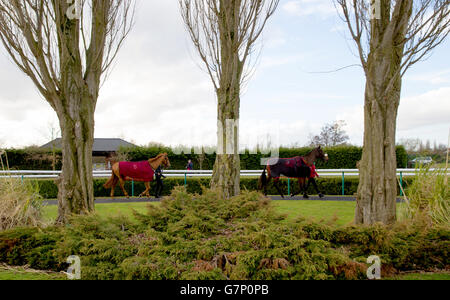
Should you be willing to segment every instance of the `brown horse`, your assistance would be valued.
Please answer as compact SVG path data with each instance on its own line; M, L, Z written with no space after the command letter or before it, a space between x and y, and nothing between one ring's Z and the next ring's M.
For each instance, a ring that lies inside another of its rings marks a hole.
M304 198L308 198L307 189L310 183L312 182L321 199L324 195L318 191L318 188L314 178L318 176L315 170L314 164L317 159L321 159L328 162L328 155L324 153L321 147L318 147L310 152L309 154L303 157L297 157L285 159L273 158L268 160L268 164L265 168L259 180L259 189L264 190L264 194L267 195L267 187L273 177L274 186L284 199L284 195L278 185L281 175L292 178L297 178L299 185L299 192L291 194L291 197L304 191ZM308 186L305 186L305 180L309 178ZM268 174L266 175L266 169Z
M162 165L166 168L170 168L170 162L167 153L162 153L157 156L146 161L136 163L118 162L112 165L112 177L103 185L107 189L111 189L111 197L114 197L114 189L118 182L120 183L120 186L125 196L129 199L129 196L124 187L124 182L132 180L141 181L145 182L146 190L138 196L141 197L145 196L150 197L150 183L153 179L153 173L158 167ZM126 170L121 170L120 166L125 167L127 163L136 169L131 172L126 172ZM142 171L138 170L136 166L143 166L144 170Z

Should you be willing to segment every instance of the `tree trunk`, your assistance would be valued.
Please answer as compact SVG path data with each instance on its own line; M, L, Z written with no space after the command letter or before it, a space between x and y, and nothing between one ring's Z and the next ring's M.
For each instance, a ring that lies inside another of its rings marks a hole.
M99 87L99 81L98 68L85 74L83 72L83 65L79 47L80 39L79 20L69 20L65 15L67 5L61 5L58 23L63 25L62 34L58 40L60 44L61 88L57 97L53 102L59 119L62 138L62 158L63 162L62 173L59 179L58 208L58 218L57 223L66 223L69 216L73 214L78 215L86 214L95 210L94 204L92 155L94 132L94 116ZM90 64L89 58L86 63ZM93 76L94 72L98 76Z
M396 203L397 191L395 141L397 110L398 112L398 100L393 103L389 101L381 101L375 97L370 91L367 90L365 98L365 122L364 143L362 159L360 163L360 181L357 194L357 203L355 221L358 224L373 224L379 222L386 224L394 223L396 219Z
M397 178L396 171L397 166L396 157L396 122L400 100L402 80L401 74L405 43L405 37L409 18L412 12L412 0L405 0L395 7L395 12L391 14L391 8L390 1L380 1L380 19L372 19L371 24L370 51L365 68L366 78L365 104L364 113L365 122L364 129L364 143L362 159L359 165L360 171L360 180L357 195L357 204L355 218L356 224L373 224L379 222L390 225L396 221Z
M240 105L239 86L239 80L238 83L233 88L225 89L220 89L217 91L218 103L218 146L211 184L211 187L217 189L221 192L223 197L228 198L240 194L240 167L239 144L239 109Z
M401 54L402 48L392 47L378 47L371 52L368 59L366 78L366 84L364 114L364 142L362 159L359 165L360 171L360 180L357 193L357 204L355 218L356 224L373 224L379 222L386 224L393 224L396 220L397 179L396 174L397 163L396 158L396 123L400 98L402 79L398 72L401 62Z
M218 102L218 149L211 182L211 187L217 189L221 192L223 197L228 198L240 194L240 167L239 144L240 93L240 88L244 63L239 57L239 43L237 34L239 30L240 19L236 16L240 9L241 1L237 0L231 0L229 1L220 1L220 7L221 15L220 24L221 66L220 87L216 90Z
M62 154L63 160L62 169L62 173L59 179L58 206L58 218L57 223L66 223L69 216L73 214L80 215L86 214L94 211L93 171L92 162L92 155L94 131L94 112L92 108L92 100L88 97L80 97L80 109L72 110L68 115L58 113L59 117L62 136Z

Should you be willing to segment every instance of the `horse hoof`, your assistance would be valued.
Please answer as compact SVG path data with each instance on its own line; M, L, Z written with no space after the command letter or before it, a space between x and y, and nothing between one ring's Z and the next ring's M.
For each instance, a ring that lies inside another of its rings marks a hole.
M309 196L308 195L304 195L303 198L305 199L309 199Z
M325 196L325 195L320 193L319 196L320 198L324 198Z

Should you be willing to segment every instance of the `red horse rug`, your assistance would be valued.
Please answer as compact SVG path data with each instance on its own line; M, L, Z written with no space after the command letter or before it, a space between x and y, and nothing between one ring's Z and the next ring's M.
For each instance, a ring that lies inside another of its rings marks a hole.
M119 162L119 168L121 177L125 179L128 178L137 181L148 182L153 181L154 175L154 171L148 161L143 161L139 162Z

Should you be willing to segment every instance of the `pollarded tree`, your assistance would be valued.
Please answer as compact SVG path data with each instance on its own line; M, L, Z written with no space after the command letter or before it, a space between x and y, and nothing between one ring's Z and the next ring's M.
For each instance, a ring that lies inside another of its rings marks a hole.
M362 159L360 163L360 182L357 194L356 223L372 224L378 222L389 224L396 221L396 203L397 189L395 145L396 137L396 124L401 92L402 78L406 71L413 65L425 57L446 38L450 29L450 0L336 0L337 7L346 23L357 48L366 79L364 118L364 145Z
M41 94L57 114L61 131L63 160L62 174L59 179L58 208L58 222L65 223L69 214L83 214L94 210L94 202L92 168L92 153L94 130L94 116L102 77L109 68L125 38L131 29L134 12L134 0L68 0L0 0L0 38L8 54L17 65L33 82Z
M241 86L251 72L251 55L255 50L255 44L260 36L268 20L273 14L278 6L279 0L179 0L182 17L195 47L204 63L214 85L218 101L218 148L211 186L220 190L225 198L238 194L240 190L239 128Z

